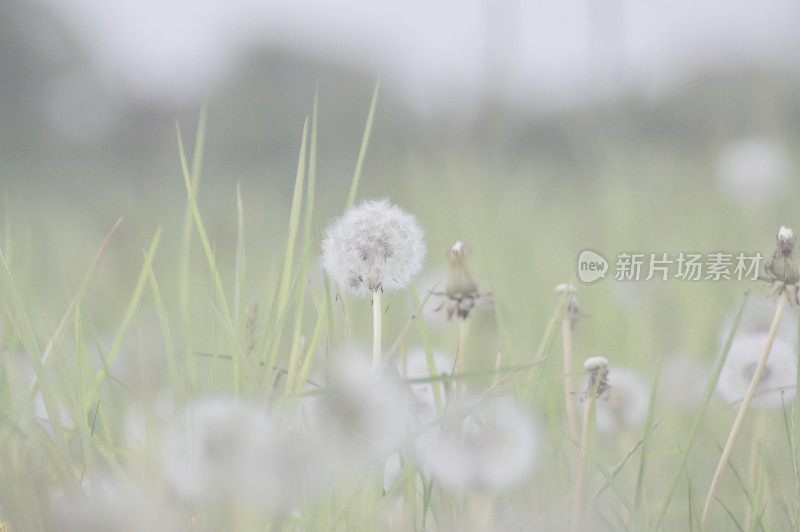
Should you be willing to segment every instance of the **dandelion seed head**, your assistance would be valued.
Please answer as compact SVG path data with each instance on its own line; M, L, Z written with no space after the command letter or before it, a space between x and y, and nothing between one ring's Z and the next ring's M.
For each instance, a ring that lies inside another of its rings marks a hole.
M760 409L780 409L785 402L790 400L795 396L796 376L796 350L792 343L781 337L776 337L750 407ZM746 394L767 341L767 334L754 333L735 336L717 384L717 390L722 398L727 402L734 404L742 400Z
M326 229L322 244L322 264L328 275L340 289L348 291L358 296L364 296L377 290L395 291L406 287L423 266L426 250L423 238L424 232L415 217L385 200L367 200L348 210Z
M605 433L614 433L624 429L641 426L645 422L649 403L649 390L647 384L635 371L624 367L615 366L609 371L608 380L609 388L596 404L596 418L598 431Z
M430 471L431 475L448 488L460 491L481 490L500 491L513 487L525 479L534 463L539 439L535 424L508 397L500 400L459 411L451 412L455 421L428 430L417 439L416 450L420 463Z

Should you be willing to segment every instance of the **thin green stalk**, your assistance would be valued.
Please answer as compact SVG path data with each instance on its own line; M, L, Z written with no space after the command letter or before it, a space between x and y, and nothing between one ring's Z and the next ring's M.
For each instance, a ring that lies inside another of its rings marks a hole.
M648 455L647 453L650 440L650 436L653 430L653 418L655 406L655 401L662 357L660 353L656 362L649 399L647 417L645 427L645 433L642 440L641 457L640 461L634 500L634 517L638 529L644 529L642 518L640 514L640 509L643 492L646 467Z
M346 208L350 207L354 204L359 184L365 157L371 134L372 125L373 125L380 85L380 77L378 77L374 88L366 122L358 157L346 204Z
M428 293L422 302L420 303L415 284L413 282L410 289L413 308L413 312L406 326L386 355L387 360L391 358L399 347L400 338L404 338L405 332L409 329L414 319L417 318L419 322L420 337L425 351L427 364L429 375L434 376L438 373L436 367L429 335L422 312L422 309L432 294L432 290ZM432 389L437 412L442 413L444 399L443 388L436 382L432 384Z
M727 465L748 410L753 399L771 350L788 298L784 289L781 295L769 333L766 344L751 381L748 389L732 427L718 464L705 502L701 524L702 530L707 530L713 505L722 480L722 475Z

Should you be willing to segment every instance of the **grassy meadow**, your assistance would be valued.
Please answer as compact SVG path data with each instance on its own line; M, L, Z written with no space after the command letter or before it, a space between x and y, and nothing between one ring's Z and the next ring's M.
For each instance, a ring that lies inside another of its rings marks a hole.
M614 281L614 260L618 253L755 252L770 256L779 226L799 227L797 179L768 203L747 205L726 197L714 180L715 152L597 140L592 164L563 167L531 157L508 165L473 146L426 153L411 150L388 164L371 161L373 128L381 128L377 88L361 143L352 153L352 173L327 172L315 99L286 159L297 167L284 190L215 175L212 123L203 109L195 122L177 124L173 173L144 188L60 190L41 197L13 187L5 193L0 241L2 324L0 371L0 522L14 530L697 530L714 471L739 408L714 392L721 358L740 333L730 319L744 303L740 324L773 319L766 283L754 281ZM428 250L425 266L409 287L382 296L382 351L391 384L341 376L348 352L368 362L374 322L369 298L354 298L331 283L320 265L320 247L326 227L347 208L369 198L388 198L418 218ZM800 525L800 419L792 388L782 408L749 411L712 507L707 530L796 530ZM582 443L569 435L565 378L574 378L573 403L582 426L587 373L580 364L593 354L607 357L613 397L615 367L635 372L647 391L619 397L614 428L587 432L583 494L576 493ZM486 472L499 462L517 470L505 475L514 481L442 481L437 465L414 451L422 434L456 424L455 436L482 435L450 450L457 480L479 444L487 447ZM470 274L494 304L470 311L465 334L458 319L445 319L448 249L459 239L467 245ZM432 394L436 416L383 447L375 442L406 420L394 417L388 389ZM464 412L511 404L532 428L502 445L485 435L495 426L491 413L468 429L458 423ZM559 283L575 283L579 310L571 334L573 372L564 373L562 328L569 298L554 292ZM595 249L612 264L606 278L590 285L577 282L574 265L581 249ZM404 368L415 355L433 367L435 355L452 362L453 371L409 376ZM208 438L208 458L180 467L197 439ZM789 307L782 319L797 357L797 312ZM216 421L201 431L190 421L206 412ZM365 407L373 408L354 429L348 423ZM581 522L573 523L576 503L584 508ZM513 448L530 435L533 449ZM314 433L315 418L327 431ZM629 407L641 413L624 420Z

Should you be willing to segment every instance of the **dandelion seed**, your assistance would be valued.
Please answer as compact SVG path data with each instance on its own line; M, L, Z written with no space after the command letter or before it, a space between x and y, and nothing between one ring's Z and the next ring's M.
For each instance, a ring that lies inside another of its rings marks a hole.
M751 404L752 409L779 409L796 394L796 351L792 343L782 338L775 338L771 351ZM767 340L767 334L736 335L731 346L717 385L717 390L722 398L729 403L739 403L745 396Z
M473 409L465 409L463 403L448 412L449 423L426 431L417 440L416 451L420 463L430 471L431 475L448 488L460 491L482 490L499 491L513 487L524 479L533 465L539 440L536 428L531 419L515 406L508 397L488 404L483 404Z
M614 433L627 428L632 428L642 425L646 419L649 401L649 391L646 382L635 372L628 368L615 366L608 371L607 384L607 389L596 404L596 419L598 431L605 433Z
M326 229L322 244L322 264L327 273L340 289L362 297L377 291L394 291L404 288L421 269L425 259L426 249L423 239L424 233L416 218L386 200L364 202L348 210Z

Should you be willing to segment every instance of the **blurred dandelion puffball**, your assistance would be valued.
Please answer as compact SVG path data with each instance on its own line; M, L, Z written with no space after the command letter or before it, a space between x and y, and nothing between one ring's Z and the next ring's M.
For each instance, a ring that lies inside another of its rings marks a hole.
M609 370L608 379L609 389L596 401L596 418L597 428L599 432L610 434L629 428L640 426L645 422L649 403L649 390L645 381L634 371L628 368L615 366Z
M330 372L330 381L322 393L314 396L314 400L307 403L310 434L315 441L315 446L323 450L327 467L335 475L347 474L358 475L363 469L383 462L388 455L402 447L407 441L412 418L409 397L399 381L380 370L376 371L368 364L363 363L367 357L356 349L342 354Z
M358 296L365 296L374 291L395 291L406 287L410 281L422 268L426 253L423 231L415 217L385 200L369 200L349 209L326 229L322 244L322 264L328 275L340 289L348 291Z
M164 434L161 459L162 471L169 485L181 496L204 501L212 501L224 497L233 497L272 507L285 505L300 491L311 454L299 435L278 425L264 408L230 399L208 399L189 405L184 413L176 419Z
M478 490L501 491L512 487L525 479L534 463L539 440L538 430L532 420L514 404L512 400L506 397L492 403L479 405L460 412L454 411L456 422L433 428L422 433L415 442L419 462L443 485L453 490L462 491Z
M765 367L750 407L760 409L780 409L785 401L791 400L795 396L796 378L796 350L793 343L782 337L776 337L773 344ZM762 334L748 334L735 337L730 349L718 381L717 390L722 398L729 403L736 403L742 400L746 394L754 373L767 341L767 333Z
M717 164L717 183L723 193L744 206L761 206L773 203L790 184L791 161L785 149L772 139L761 137L749 137L734 142L728 145L719 157Z

